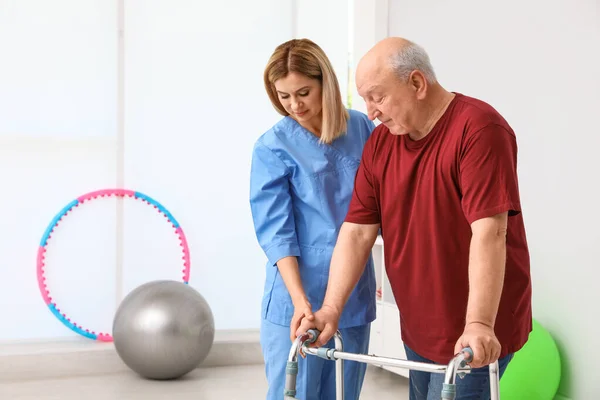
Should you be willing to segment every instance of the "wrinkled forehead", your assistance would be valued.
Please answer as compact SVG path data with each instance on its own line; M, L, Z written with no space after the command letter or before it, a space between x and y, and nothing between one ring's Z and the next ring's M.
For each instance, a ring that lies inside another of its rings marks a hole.
M375 91L381 91L386 85L387 80L390 79L390 73L391 71L388 66L382 63L373 63L361 66L361 68L357 68L356 75L356 84L358 93L362 96L366 96Z

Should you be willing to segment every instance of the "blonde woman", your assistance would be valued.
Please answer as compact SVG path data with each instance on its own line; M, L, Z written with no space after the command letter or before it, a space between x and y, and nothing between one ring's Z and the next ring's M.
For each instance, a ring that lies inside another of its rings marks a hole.
M268 260L262 308L261 343L269 386L267 400L281 399L283 395L286 364L291 343L303 318L311 319L313 310L321 308L328 280L329 265L340 228L346 214L353 191L354 180L365 144L375 126L365 114L344 108L335 72L323 50L309 39L289 41L278 46L269 60L264 73L265 88L274 108L284 117L256 141L252 155L250 203L257 239ZM367 353L370 334L370 324L375 318L376 288L372 257L368 258L365 270L347 302L338 326L343 336L346 352ZM335 363L315 357L300 358L296 397L306 400L335 398ZM366 368L365 363L345 362L345 399L359 399Z

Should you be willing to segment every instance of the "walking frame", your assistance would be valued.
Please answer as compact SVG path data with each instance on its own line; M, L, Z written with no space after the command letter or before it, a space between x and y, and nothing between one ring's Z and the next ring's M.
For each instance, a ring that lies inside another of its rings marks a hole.
M301 352L306 355L317 356L327 360L333 360L336 364L336 400L344 400L344 369L343 360L350 360L375 365L384 365L425 372L445 374L441 397L441 400L454 400L457 394L456 389L456 376L458 375L461 379L470 372L470 368L467 364L473 357L472 349L467 347L457 355L446 365L439 365L371 355L343 352L343 341L339 329L334 336L335 348L321 347L317 348L308 346L316 341L320 332L314 328L306 333L297 337L291 347L286 368L286 379L284 393L284 400L296 399L296 379L298 372L298 356ZM499 371L498 360L489 365L490 391L490 400L500 400L499 385ZM471 356L465 356L464 352Z

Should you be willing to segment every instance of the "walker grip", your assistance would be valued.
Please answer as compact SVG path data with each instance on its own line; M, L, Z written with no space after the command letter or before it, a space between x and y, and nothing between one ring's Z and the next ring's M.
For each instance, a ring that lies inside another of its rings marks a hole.
M309 329L306 333L310 335L310 337L307 341L307 343L314 343L317 339L321 332L319 330L312 328L314 329Z
M474 357L474 353L472 349L470 347L466 347L461 350L461 354L468 353L468 356L465 355L465 362L468 363L472 361Z

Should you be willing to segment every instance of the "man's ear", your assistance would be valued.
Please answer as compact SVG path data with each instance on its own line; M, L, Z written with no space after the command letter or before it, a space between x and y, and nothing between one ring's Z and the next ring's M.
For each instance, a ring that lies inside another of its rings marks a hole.
M410 74L408 82L409 87L414 91L418 99L423 99L427 92L428 87L428 83L426 78L424 74L419 70L415 70Z

